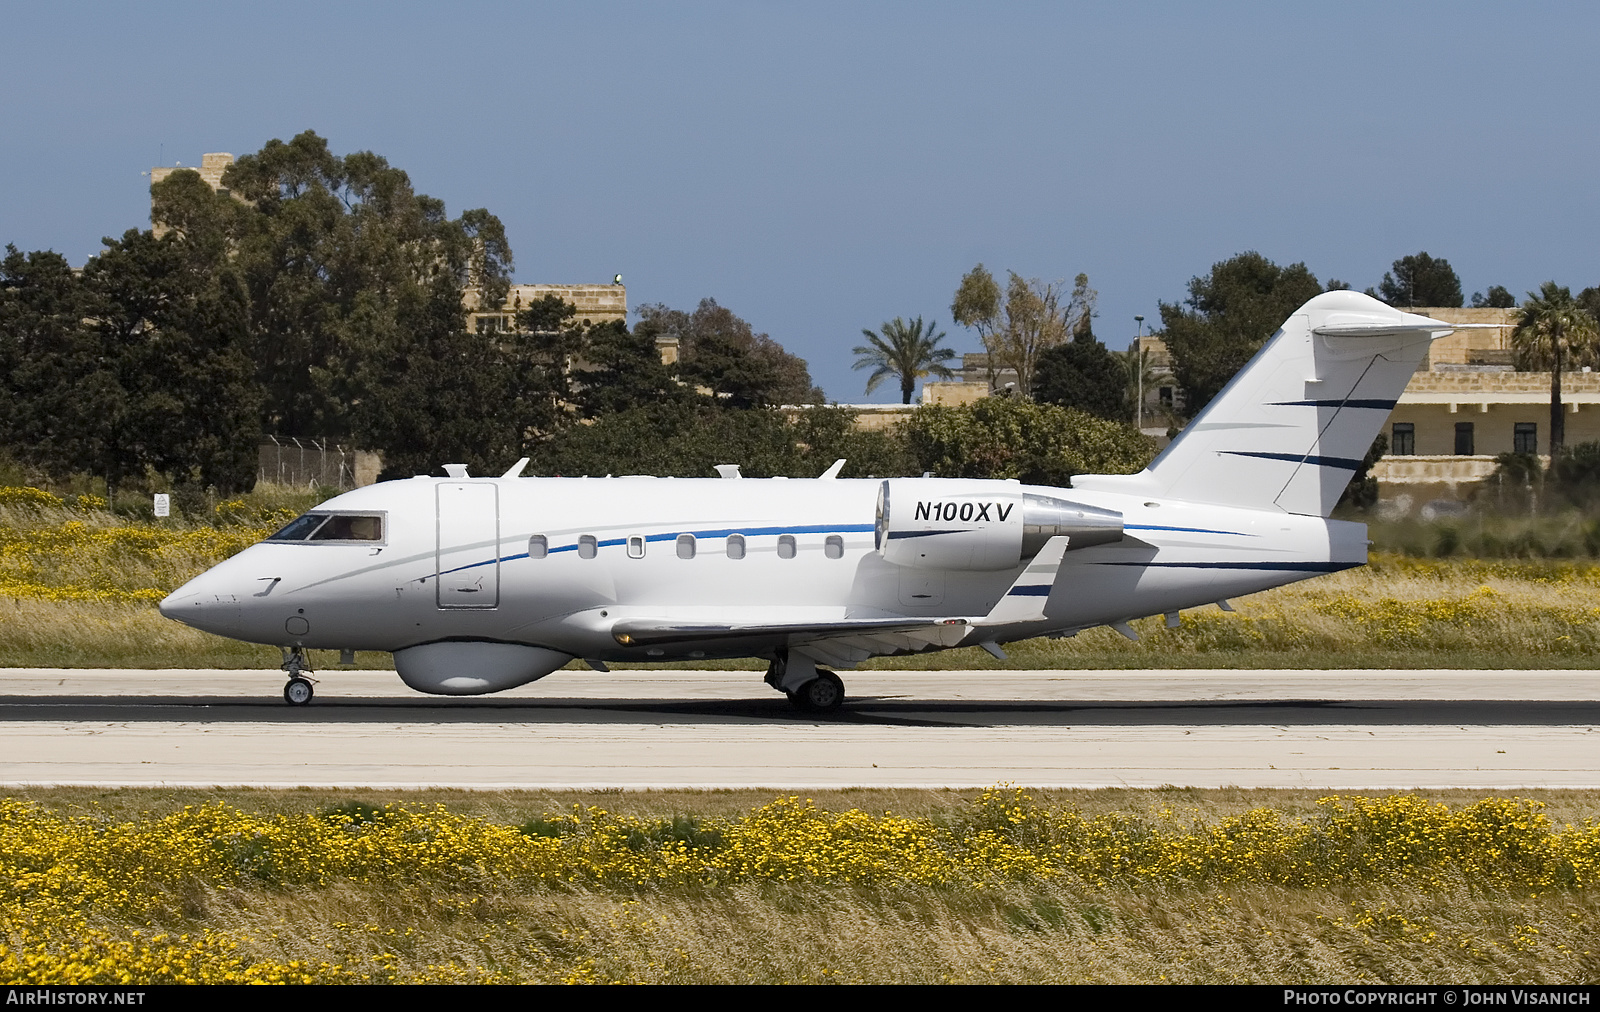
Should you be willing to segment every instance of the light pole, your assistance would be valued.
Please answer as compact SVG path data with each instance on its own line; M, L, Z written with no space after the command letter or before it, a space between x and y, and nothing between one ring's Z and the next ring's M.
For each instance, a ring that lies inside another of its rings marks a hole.
M1142 406L1143 402L1142 385L1143 373L1142 350L1142 325L1145 318L1141 315L1135 315L1137 327L1133 363L1137 376L1136 429L1142 430Z

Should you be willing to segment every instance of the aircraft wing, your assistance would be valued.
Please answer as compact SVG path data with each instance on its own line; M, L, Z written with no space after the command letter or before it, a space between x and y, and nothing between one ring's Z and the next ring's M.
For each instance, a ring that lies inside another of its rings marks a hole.
M681 645L693 643L724 644L733 641L762 641L798 649L822 663L847 667L876 655L912 652L957 645L977 628L1037 622L1044 618L1044 606L1068 543L1067 536L1051 537L989 614L983 617L905 617L848 619L820 622L776 623L703 623L637 618L620 620L611 628L612 637L623 646Z
M610 631L617 642L625 646L647 646L738 639L787 639L798 642L820 637L901 633L926 627L965 627L968 620L957 618L870 618L866 619L848 619L830 622L764 623L691 623L645 619L626 619L615 624Z
M631 619L620 621L612 628L613 639L625 646L749 643L765 642L801 650L819 662L848 668L871 656L915 651L956 645L973 630L969 618L905 617L901 618L869 618L817 623L693 623Z

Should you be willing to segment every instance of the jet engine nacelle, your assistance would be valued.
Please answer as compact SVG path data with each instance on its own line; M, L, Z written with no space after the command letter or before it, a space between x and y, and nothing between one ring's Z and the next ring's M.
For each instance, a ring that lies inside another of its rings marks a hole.
M545 648L509 643L470 641L447 641L409 647L394 652L397 673L409 687L426 693L448 695L474 695L499 691L532 682L560 668L573 659L571 655Z
M977 479L923 479L888 479L880 486L875 525L875 545L886 561L906 567L986 571L1010 569L1037 554L1051 536L1066 535L1069 550L1120 541L1124 533L1121 513L1045 496L1024 493L1015 482Z

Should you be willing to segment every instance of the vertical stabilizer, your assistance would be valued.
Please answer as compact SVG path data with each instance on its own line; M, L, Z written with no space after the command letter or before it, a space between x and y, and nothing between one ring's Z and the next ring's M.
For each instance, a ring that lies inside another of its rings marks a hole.
M1275 508L1294 514L1328 516L1434 339L1458 327L1396 309L1356 292L1337 291L1320 294L1303 305L1145 471L1130 476L1075 476L1073 486L1252 508Z

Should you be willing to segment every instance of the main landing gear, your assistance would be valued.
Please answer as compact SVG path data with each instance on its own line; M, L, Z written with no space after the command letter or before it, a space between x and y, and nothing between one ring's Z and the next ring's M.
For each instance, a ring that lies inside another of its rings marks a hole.
M304 706L310 703L314 694L312 673L304 647L296 647L284 650L284 659L281 669L288 673L289 678L284 688L283 693L286 703L292 706Z
M802 655L783 651L769 665L765 681L774 688L784 693L792 704L801 711L818 714L831 714L838 711L846 696L843 681L832 671L817 668L814 661Z

